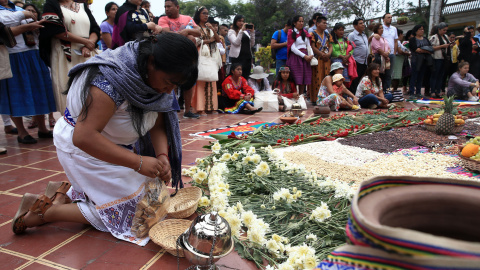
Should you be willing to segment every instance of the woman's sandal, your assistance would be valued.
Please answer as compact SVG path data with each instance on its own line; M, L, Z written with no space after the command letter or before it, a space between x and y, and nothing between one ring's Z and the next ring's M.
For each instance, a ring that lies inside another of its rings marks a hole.
M44 195L39 196L34 194L26 193L23 197L20 207L13 219L12 225L12 229L15 234L19 234L24 233L27 228L26 224L24 219L26 214L29 212L36 214L41 218L42 224L46 223L44 219L44 215L47 210L53 205L50 199Z
M70 183L66 181L61 181L63 182L49 182L46 189L45 194L45 196L49 198L53 202L59 193L64 195L65 197L65 204L71 203L71 201L67 195L66 194L72 185Z

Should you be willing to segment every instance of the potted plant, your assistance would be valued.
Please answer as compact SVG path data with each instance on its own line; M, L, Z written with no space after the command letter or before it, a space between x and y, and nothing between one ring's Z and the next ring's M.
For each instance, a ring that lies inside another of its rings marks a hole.
M257 52L255 52L255 56L260 62L260 64L264 69L267 72L267 74L270 69L270 65L272 62L271 47L269 46L265 47L263 47L259 48Z
M397 18L397 24L399 25L403 25L407 23L408 21L408 17L407 17L403 14Z

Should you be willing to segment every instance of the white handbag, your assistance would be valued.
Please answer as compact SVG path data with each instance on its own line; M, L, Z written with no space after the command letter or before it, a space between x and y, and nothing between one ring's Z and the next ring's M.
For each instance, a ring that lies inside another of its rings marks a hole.
M9 53L6 47L2 45L1 47L0 45L0 80L11 78L12 78L13 75L12 74L9 57Z
M266 112L279 112L278 95L276 94L272 91L261 91L257 93L255 93L255 97L254 102L255 107L263 107L263 111Z
M313 57L310 62L310 65L313 66L317 66L318 64L318 60L314 57ZM309 46L307 49L308 55L311 56L309 55L314 55L313 52L312 48Z
M197 80L200 81L213 82L218 81L218 71L219 69L218 60L210 55L210 51L208 45L203 44L202 40L200 47L198 65L198 76Z

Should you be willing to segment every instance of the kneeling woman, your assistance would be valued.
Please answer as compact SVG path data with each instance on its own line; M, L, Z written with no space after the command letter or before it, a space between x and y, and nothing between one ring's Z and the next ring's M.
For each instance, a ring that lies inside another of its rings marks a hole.
M459 100L479 101L477 96L479 94L475 91L479 89L479 80L469 73L469 63L463 61L458 64L458 71L452 74L450 78L448 83L448 87L447 96L455 95Z
M13 233L22 233L29 227L37 226L47 222L66 221L90 224L99 230L109 232L117 238L144 246L149 239L139 239L131 232L132 218L137 204L144 192L144 183L147 178L158 177L167 183L173 178L174 185L181 182L181 143L176 110L178 106L171 91L180 84L182 89L190 89L198 77L198 53L194 44L186 37L171 33L166 33L158 36L158 40L135 42L130 42L112 51L106 51L82 64L75 66L70 72L70 79L65 116L57 122L54 131L54 143L57 148L58 157L72 186L66 195L76 203L66 203L66 199L63 195L68 188L60 188L57 193L47 186L47 195L26 194L13 221ZM156 158L134 154L132 150L134 143L149 131Z
M226 113L235 114L240 113L253 114L262 110L262 107L256 109L253 102L254 98L254 90L248 84L247 80L242 77L242 67L241 63L233 63L231 69L231 75L226 78L222 84L222 94L219 98L219 108Z
M384 94L382 88L382 82L380 78L380 65L376 63L372 63L367 66L366 76L363 77L358 86L356 91L356 95L359 99L358 101L362 108L366 108L375 109L378 107L383 108L388 108L390 103L394 96L390 93Z

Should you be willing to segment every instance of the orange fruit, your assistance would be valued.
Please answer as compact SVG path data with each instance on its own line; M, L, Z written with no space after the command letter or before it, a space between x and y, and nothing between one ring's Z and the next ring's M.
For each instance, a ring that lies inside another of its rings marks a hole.
M468 158L473 156L477 154L479 150L480 146L475 144L470 143L464 146L466 147L463 148L461 153L463 156Z
M426 124L433 124L433 123L432 119L427 119L423 122Z

